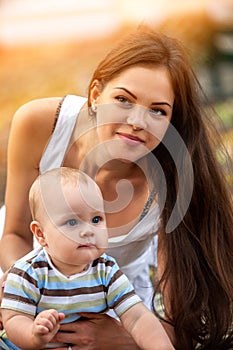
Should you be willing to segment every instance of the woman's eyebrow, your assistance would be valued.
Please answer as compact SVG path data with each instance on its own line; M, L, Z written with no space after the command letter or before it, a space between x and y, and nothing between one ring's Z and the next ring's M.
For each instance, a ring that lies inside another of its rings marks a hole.
M119 89L124 91L130 95L136 100L137 100L136 94L135 96L131 91L130 92L127 88L121 87L117 87L114 89ZM167 102L152 102L151 106L152 104L152 106L155 105L166 105L170 107L171 108L173 107Z
M137 100L137 97L131 92L127 89L123 87L117 87L114 89L120 89L124 91L130 95L136 100Z
M173 107L167 102L153 102L152 105L166 105L171 108Z

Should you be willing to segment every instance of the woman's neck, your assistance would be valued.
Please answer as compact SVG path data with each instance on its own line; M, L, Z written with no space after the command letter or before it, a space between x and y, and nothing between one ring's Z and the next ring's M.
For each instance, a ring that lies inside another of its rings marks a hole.
M104 178L106 180L112 180L129 179L134 180L132 179L137 178L142 175L140 169L137 164L129 162L125 162L121 160L114 159L114 160L109 161L102 165L97 174L97 178L99 176Z

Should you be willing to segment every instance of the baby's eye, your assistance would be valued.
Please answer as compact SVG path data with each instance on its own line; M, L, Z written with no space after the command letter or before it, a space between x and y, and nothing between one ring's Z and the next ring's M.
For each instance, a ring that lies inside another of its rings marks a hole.
M92 222L93 224L97 224L104 219L100 216L96 216L92 218Z
M75 219L71 219L67 221L66 224L66 225L70 226L74 226L78 224L78 221Z

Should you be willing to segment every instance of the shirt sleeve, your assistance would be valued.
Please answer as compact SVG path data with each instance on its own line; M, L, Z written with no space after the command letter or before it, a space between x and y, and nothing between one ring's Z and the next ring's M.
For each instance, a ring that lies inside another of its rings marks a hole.
M8 274L4 289L3 300L2 298L1 308L9 309L28 314L34 316L36 315L36 307L38 303L40 296L40 291L38 287L38 278L34 270L31 266L27 266L27 263L18 262L11 268Z
M119 317L123 314L130 308L134 305L142 301L138 295L136 294L132 285L129 281L127 277L122 272L114 259L112 261L111 267L108 271L107 284L107 300L108 306L114 310L118 317Z

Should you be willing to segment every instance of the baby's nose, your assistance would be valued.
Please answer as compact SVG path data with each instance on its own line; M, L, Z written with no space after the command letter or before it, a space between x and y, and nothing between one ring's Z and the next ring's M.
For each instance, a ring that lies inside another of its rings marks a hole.
M88 230L89 231L83 231L80 233L80 237L83 238L89 238L94 236L94 233L92 231Z

